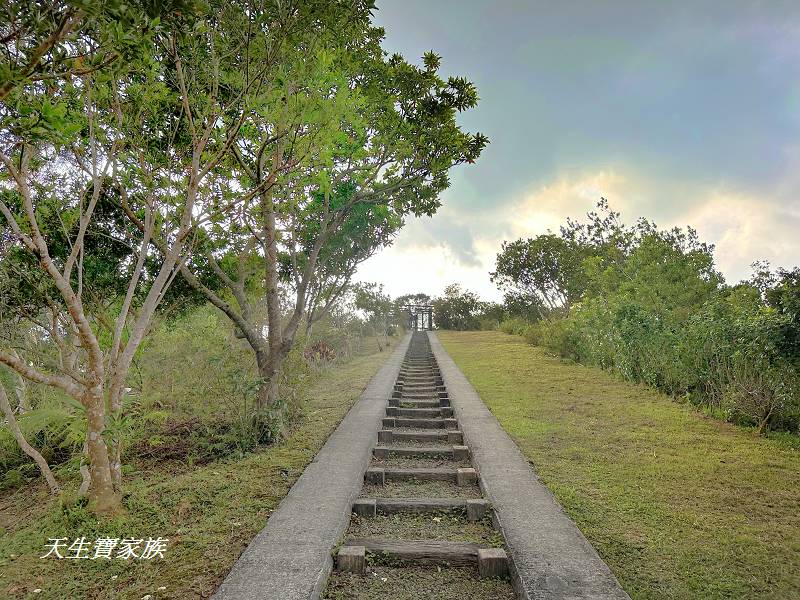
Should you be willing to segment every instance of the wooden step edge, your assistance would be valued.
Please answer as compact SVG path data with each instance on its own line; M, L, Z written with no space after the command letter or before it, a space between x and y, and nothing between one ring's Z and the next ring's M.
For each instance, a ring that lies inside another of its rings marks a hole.
M384 428L402 427L422 429L433 429L458 430L458 421L454 418L435 418L429 419L397 417L383 417L382 422Z
M407 432L390 429L382 429L378 431L378 443L383 444L402 443L406 441L438 441L445 442L452 445L459 445L463 444L463 433L458 430L452 430L432 429L423 431L411 432Z
M352 513L362 517L374 517L379 514L387 515L409 513L413 514L426 513L436 513L446 511L463 511L468 521L478 521L485 517L490 508L490 503L486 499L441 498L415 497L413 498L359 498L352 504Z
M343 571L366 574L366 557L367 553L377 556L383 561L429 565L443 565L452 567L467 566L477 566L480 578L490 578L507 577L509 573L509 560L506 552L503 548L489 547L469 542L436 541L430 540L398 540L378 538L349 538L341 546L337 555L337 568Z
M459 486L476 485L478 480L478 474L474 468L401 468L377 467L368 467L365 472L364 478L366 483L384 486L387 481L407 481L411 480L432 481L450 481Z
M419 564L428 564L458 566L478 566L478 553L482 548L479 544L468 542L458 542L423 540L399 540L379 538L351 538L346 539L342 548L354 547L364 549L366 553L379 556L382 560ZM360 553L360 549L355 552Z
M373 456L378 459L387 459L393 456L412 458L416 457L423 458L430 458L441 457L450 460L469 460L470 456L468 446L458 445L422 446L400 446L378 445L373 448Z
M394 446L378 445L373 448L373 456L377 459L387 459L391 457L408 458L440 458L448 460L455 460L455 452L452 446L443 445L441 446Z
M438 399L414 400L391 398L388 402L389 407L406 408L422 408L433 409L445 407L450 407L450 405Z

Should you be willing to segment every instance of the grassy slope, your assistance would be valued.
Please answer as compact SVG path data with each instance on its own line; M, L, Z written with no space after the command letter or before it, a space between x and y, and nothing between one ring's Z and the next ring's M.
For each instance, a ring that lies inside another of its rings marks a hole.
M708 418L655 392L618 380L600 370L564 363L524 343L523 339L497 332L440 332L441 342L542 478L634 599L800 598L800 452L777 440L755 438L753 433Z
M310 389L303 422L285 442L238 460L219 461L195 469L180 468L141 475L127 483L126 515L114 522L99 525L84 509L60 510L39 485L0 497L0 597L71 598L141 598L149 593L154 598L209 598L251 539L264 525L271 513L388 356L386 352L374 352L323 372ZM77 537L82 535L91 541L99 537L167 537L170 541L164 560L140 561L40 560L48 537ZM34 595L36 587L43 591Z

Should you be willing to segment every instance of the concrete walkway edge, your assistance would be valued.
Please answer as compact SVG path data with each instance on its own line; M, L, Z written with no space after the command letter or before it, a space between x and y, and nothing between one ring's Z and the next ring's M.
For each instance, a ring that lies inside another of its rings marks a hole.
M464 436L464 443L470 447L474 464L479 472L484 494L493 506L499 526L508 547L514 574L514 585L521 598L528 600L630 600L614 576L574 523L565 513L551 492L542 484L521 452L488 409L472 386L442 346L435 333L429 332L431 347L437 361Z
M410 341L409 333L397 345L387 360L316 456L268 520L267 525L251 542L215 594L213 600L305 600L318 598L323 590L332 567L331 550L342 536L350 519L351 504L360 492L376 435L366 435L370 431L377 432L402 361Z

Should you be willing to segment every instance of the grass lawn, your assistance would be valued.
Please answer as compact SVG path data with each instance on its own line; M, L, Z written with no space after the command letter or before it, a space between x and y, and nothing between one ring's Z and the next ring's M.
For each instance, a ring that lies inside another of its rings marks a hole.
M512 436L540 476L634 599L696 599L765 598L786 600L800 598L800 453L785 440L758 438L754 433L707 417L656 392L620 380L601 370L565 363L524 342L521 338L497 332L439 332L438 337L508 433Z
M112 521L100 523L79 506L63 507L50 498L42 484L31 485L0 496L0 598L45 598L140 599L149 594L153 600L164 598L209 598L246 546L259 530L373 376L388 357L388 352L378 353L371 349L370 353L321 372L310 387L302 421L286 441L237 460L223 460L193 468L174 464L155 471L134 473L126 483L126 514ZM66 537L72 540L82 535L93 542L97 537L124 538L169 537L164 559L140 560L71 560L39 559L49 537Z

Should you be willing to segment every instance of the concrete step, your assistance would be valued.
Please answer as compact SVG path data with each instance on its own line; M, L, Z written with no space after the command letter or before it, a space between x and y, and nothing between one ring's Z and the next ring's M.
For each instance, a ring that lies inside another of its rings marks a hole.
M366 553L377 555L382 559L391 562L395 561L405 564L434 565L444 565L456 567L477 566L480 577L496 577L505 576L508 572L508 557L502 548L492 548L468 542L433 541L429 540L398 540L378 538L348 538L340 549L337 558L337 566L339 570L363 574L366 573Z
M418 418L390 417L384 417L382 423L384 428L402 427L420 429L458 429L458 423L456 419L450 418L434 418L430 419Z
M414 458L434 458L441 457L453 460L469 460L469 451L467 447L462 445L446 446L394 446L378 445L373 450L373 456L377 459L387 459L391 457Z
M393 390L391 396L397 398L401 397L415 399L421 399L441 397L447 397L449 396L447 391L443 389L437 390L431 390L427 391L408 389L401 387Z
M453 445L461 445L463 442L463 435L460 431L448 430L434 430L411 432L400 431L389 429L383 429L378 432L378 443L383 444L401 443L415 441L432 443L437 442L447 443Z
M399 395L396 390L392 395L393 398L401 398L407 400L433 400L437 399L441 396L437 390L422 391L416 390L403 390L399 390Z
M435 393L441 391L446 391L443 387L432 385L401 384L395 385L395 390L416 393Z
M413 376L401 376L396 379L396 384L409 385L442 385L442 381L441 377L430 375L411 377Z
M410 381L431 379L435 379L438 374L438 370L432 369L426 369L428 370L414 371L400 371L398 374L398 379L402 379L404 381Z
M477 472L472 468L397 468L369 467L365 473L365 482L377 485L383 485L388 481L407 481L411 480L426 481L446 481L455 483L460 486L473 485L477 482Z
M444 403L437 399L429 400L408 399L398 398L391 398L389 401L389 406L393 407L408 408L430 408L449 407L449 400Z
M418 419L425 418L452 417L453 412L451 407L421 408L403 408L396 406L388 406L386 410L386 415L390 417L402 417Z
M403 514L438 513L446 511L464 511L468 521L476 521L482 519L486 514L490 506L488 500L482 499L443 498L394 498L358 499L353 503L352 512L357 515L365 517L374 516L378 514Z

